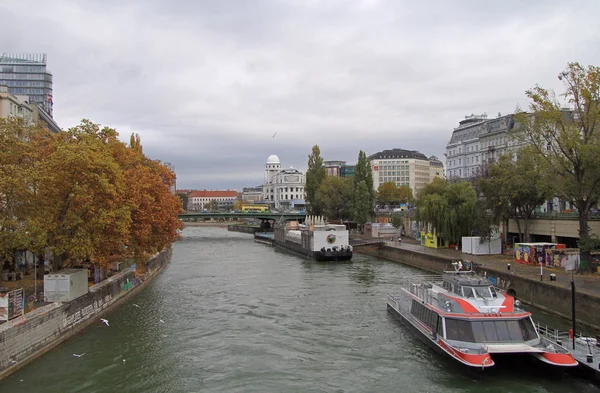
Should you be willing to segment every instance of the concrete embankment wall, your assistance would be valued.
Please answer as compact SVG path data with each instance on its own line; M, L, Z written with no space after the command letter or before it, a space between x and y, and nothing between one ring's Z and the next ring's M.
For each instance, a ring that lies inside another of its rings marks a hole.
M500 288L513 295L523 302L534 306L555 315L571 319L571 290L549 282L543 282L516 276L505 271L501 271L481 266L477 271L482 275L485 271L487 275ZM355 251L391 260L434 273L440 273L453 268L451 265L452 259L382 245L381 247L373 246L354 246ZM578 323L587 326L600 331L600 298L584 293L576 292L576 315Z
M148 261L143 272L136 275L135 268L121 272L105 281L91 287L88 293L70 302L54 303L44 306L22 316L0 325L0 380L14 371L50 350L93 323L99 323L98 318L147 285L169 263L171 256L170 248L158 254Z

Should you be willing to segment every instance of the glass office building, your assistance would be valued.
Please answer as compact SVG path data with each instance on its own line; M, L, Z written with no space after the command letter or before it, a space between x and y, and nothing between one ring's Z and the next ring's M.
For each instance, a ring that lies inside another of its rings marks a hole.
M46 54L40 53L32 53L16 54L0 53L0 85L7 85L10 94L28 96L30 104L36 104L40 106L51 116L53 112L52 74L47 71L46 66Z

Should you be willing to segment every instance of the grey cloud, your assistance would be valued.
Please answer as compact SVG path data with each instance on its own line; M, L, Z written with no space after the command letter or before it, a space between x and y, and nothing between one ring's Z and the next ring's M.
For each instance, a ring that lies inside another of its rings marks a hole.
M595 17L600 9L599 3L589 0L574 5L558 1L528 1L480 2L471 0L414 2L365 0L361 1L264 0L250 1L101 1L40 3L32 0L22 0L0 8L9 35L0 36L0 52L48 52L49 67L54 74L55 118L65 128L84 118L117 128L125 141L131 132L140 133L147 155L176 165L179 186L190 188L242 188L261 180L266 156L277 153L284 165L304 169L312 146L318 143L325 159L342 159L354 164L360 148L369 154L392 147L412 149L443 158L444 148L458 122L467 114L486 112L490 115L511 113L518 104L526 108L524 91L536 84L560 89L556 76L570 60L598 65L600 57Z

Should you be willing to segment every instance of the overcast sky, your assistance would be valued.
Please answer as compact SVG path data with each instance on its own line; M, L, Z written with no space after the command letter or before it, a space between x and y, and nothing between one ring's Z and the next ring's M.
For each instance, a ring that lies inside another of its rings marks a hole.
M262 183L267 156L277 154L283 166L305 170L312 145L319 145L324 159L355 163L360 149L370 154L393 147L415 150L444 159L445 146L458 123L465 115L487 113L490 118L513 112L517 105L526 108L525 90L537 84L559 91L562 87L556 76L572 61L600 66L600 1L442 0L438 1L244 0L127 0L62 1L0 0L0 52L46 52L53 77L55 119L63 129L74 126L83 118L116 128L124 141L133 132L139 133L147 156L174 164L180 188L237 189Z

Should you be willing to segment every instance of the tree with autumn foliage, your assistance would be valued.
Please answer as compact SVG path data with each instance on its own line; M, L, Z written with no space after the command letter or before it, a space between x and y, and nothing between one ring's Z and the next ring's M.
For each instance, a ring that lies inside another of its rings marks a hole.
M120 141L116 130L84 120L78 126L57 134L37 126L28 126L16 119L1 119L0 124L0 253L4 259L14 259L17 250L27 249L39 255L49 251L54 257L55 268L59 268L63 261L79 262L88 259L106 268L109 257L114 255L125 256L130 255L141 261L165 247L178 238L179 231L184 226L177 217L182 211L180 199L170 191L175 179L175 174L159 162L151 160L143 155L139 135L132 136L130 147Z
M377 202L384 205L388 204L412 203L413 198L412 191L409 186L405 185L399 186L401 187L396 186L395 182L385 182L380 185L377 191Z

